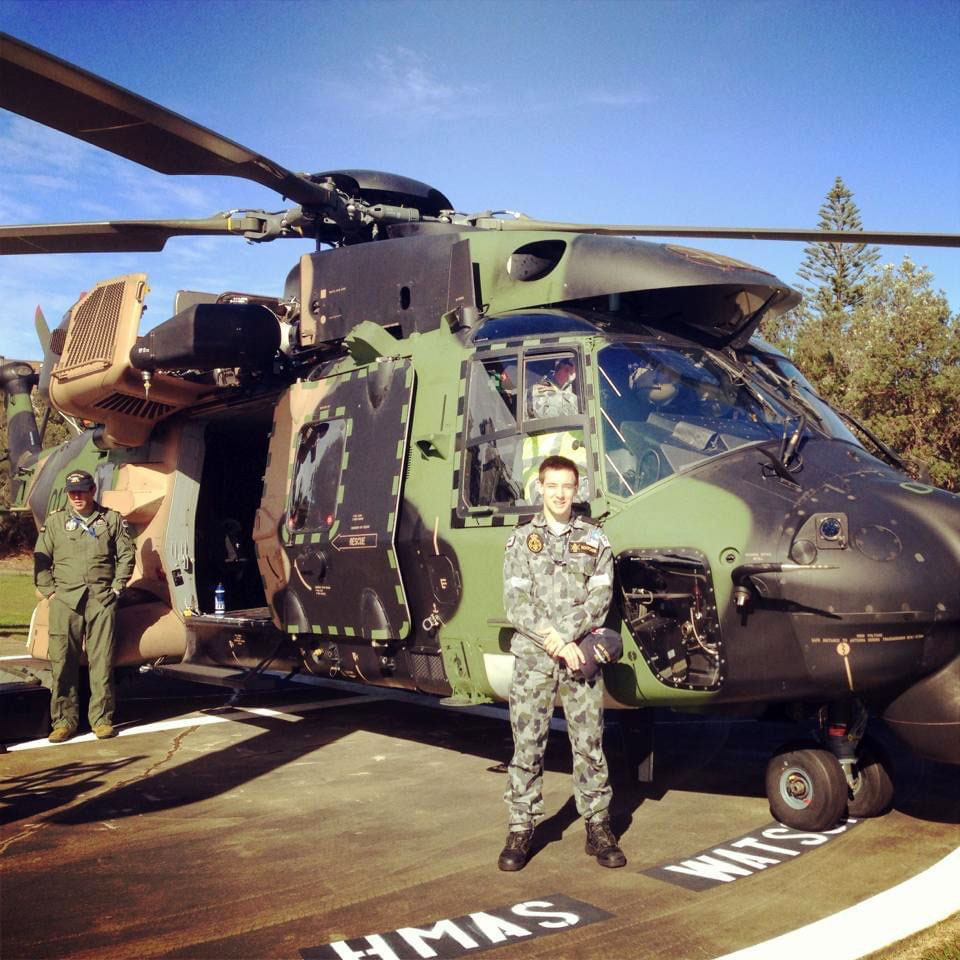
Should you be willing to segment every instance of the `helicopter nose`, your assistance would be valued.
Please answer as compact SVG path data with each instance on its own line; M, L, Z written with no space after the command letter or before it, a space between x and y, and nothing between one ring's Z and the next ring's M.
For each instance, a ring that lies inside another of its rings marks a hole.
M910 686L887 706L883 718L891 729L920 755L941 762L960 764L960 497L911 481L905 481L895 485L886 485L877 493L901 514L901 526L906 528L909 540L903 552L905 563L917 565L913 576L922 578L929 591L927 595L934 619L928 632L927 652L937 648L940 654L952 648L955 656L940 668Z
M904 480L897 482L887 480L874 486L868 499L870 511L878 510L874 523L851 524L849 535L853 548L892 570L900 597L906 598L924 624L925 639L916 672L927 673L891 701L882 714L889 727L917 753L932 760L960 764L960 497L914 481Z
M960 764L960 654L944 667L914 684L892 702L883 713L884 720L893 732L921 756L945 763Z

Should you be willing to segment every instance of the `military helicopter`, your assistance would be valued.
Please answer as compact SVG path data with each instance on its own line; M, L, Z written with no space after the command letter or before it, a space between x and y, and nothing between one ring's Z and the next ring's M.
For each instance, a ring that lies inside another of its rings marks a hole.
M761 268L700 250L633 239L638 236L743 237L814 241L960 245L959 235L584 225L458 212L440 191L408 177L362 169L299 175L177 114L7 35L0 40L0 106L163 173L235 176L267 186L296 204L280 212L234 211L204 219L0 227L0 254L160 250L171 236L233 234L258 242L293 236L315 238L318 247L292 267L281 298L245 292L179 292L171 318L138 335L149 286L145 273L107 279L82 296L51 334L37 313L45 357L41 373L16 360L0 366L9 427L13 501L37 521L65 504L64 476L77 467L95 474L101 502L123 513L137 538L137 571L119 606L117 663L157 663L204 680L268 675L319 677L418 691L467 707L506 699L511 675L510 630L500 603L503 546L516 525L537 511L536 467L549 452L571 456L582 472L579 508L601 523L614 548L618 586L609 624L623 636L624 656L605 668L607 706L622 712L655 707L756 716L778 704L811 723L812 738L784 745L770 760L765 785L774 816L796 829L826 829L843 817L883 813L894 793L888 761L864 734L868 716L882 718L914 751L940 761L960 764L960 498L912 479L894 452L821 399L790 361L756 335L759 321L798 304L801 295ZM61 447L44 451L29 396L39 381L39 393L77 428ZM32 653L46 655L46 607L39 603L30 628ZM218 584L225 588L226 610L214 609Z

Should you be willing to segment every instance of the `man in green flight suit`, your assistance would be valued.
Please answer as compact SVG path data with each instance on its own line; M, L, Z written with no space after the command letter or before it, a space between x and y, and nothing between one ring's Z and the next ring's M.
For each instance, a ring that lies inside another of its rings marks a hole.
M509 700L514 746L504 798L509 808L509 833L497 864L502 871L522 870L529 857L535 824L543 815L542 781L545 750L556 697L561 699L573 753L573 780L576 805L587 826L586 852L604 867L622 867L627 861L612 831L608 814L612 794L603 749L603 689L601 676L584 677L585 656L578 641L603 624L613 596L613 564L610 543L594 521L571 513L579 482L577 465L563 456L549 456L540 464L538 486L543 502L542 511L527 524L520 524L506 543L503 572L504 609L515 631L510 648L515 657Z
M98 739L113 737L114 692L112 666L115 643L114 628L117 599L134 570L135 554L125 522L117 512L105 508L95 501L95 481L87 471L78 470L68 473L65 486L71 508L52 512L40 529L34 555L36 587L49 601L49 650L53 679L51 695L52 730L48 739L56 744L72 738L79 724L78 669L84 642L88 658L91 695L87 719Z

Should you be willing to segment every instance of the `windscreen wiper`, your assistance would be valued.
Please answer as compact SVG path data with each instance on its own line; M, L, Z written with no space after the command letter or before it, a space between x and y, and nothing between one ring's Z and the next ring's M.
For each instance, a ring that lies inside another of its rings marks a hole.
M751 380L747 368L741 363L740 369L727 357L719 352L710 352L710 357L724 369L731 378L732 382L745 388L753 398L772 413L776 419L780 419L781 414Z
M909 474L908 468L904 461L871 430L848 413L837 408L832 408L842 419L865 435L876 447L890 464Z
M756 369L758 373L774 384L783 387L791 398L801 405L820 425L824 426L823 416L813 403L802 393L795 380L784 376L753 355L749 363L750 369Z

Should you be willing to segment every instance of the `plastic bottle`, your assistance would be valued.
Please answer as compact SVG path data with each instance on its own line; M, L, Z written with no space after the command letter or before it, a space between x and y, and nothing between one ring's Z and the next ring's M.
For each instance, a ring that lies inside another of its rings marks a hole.
M223 583L221 582L216 585L214 596L214 610L215 616L223 616L225 613L225 589Z

